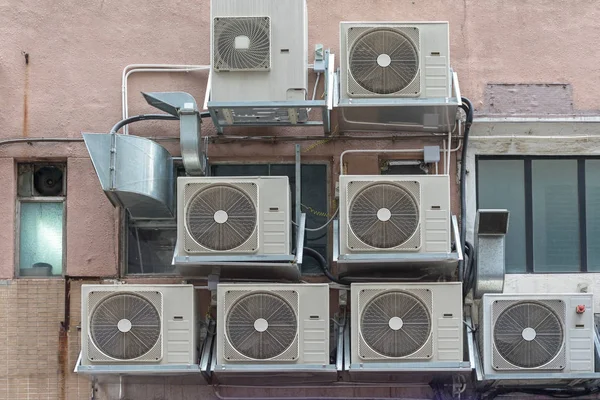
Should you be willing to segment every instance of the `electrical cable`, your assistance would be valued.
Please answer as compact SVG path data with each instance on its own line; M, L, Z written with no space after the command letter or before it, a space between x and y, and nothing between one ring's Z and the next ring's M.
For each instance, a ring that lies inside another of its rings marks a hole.
M337 215L339 209L336 209L336 210L329 220L323 225L319 227L315 228L306 228L305 226L305 231L314 232L320 231L321 230L327 227L333 220ZM298 226L298 225L296 222L292 221L293 225Z
M462 97L462 103L460 107L466 113L466 121L464 126L463 141L461 157L460 184L461 221L460 234L460 240L464 247L466 244L466 170L466 165L468 145L468 139L470 130L473 120L473 106L469 99ZM464 280L465 276L465 264L464 259L459 262L458 270L462 273L461 279L463 279L463 291L465 295L468 291L465 284ZM471 260L474 257L470 257Z
M349 285L349 283L339 279L332 274L328 269L327 262L323 256L318 252L312 248L304 247L303 250L303 254L308 256L316 260L325 276L331 281L343 285Z
M145 120L179 120L179 117L168 114L143 114L141 115L133 116L120 121L114 125L109 134L117 133L119 129L125 126L134 122ZM210 113L207 112L198 113L200 118L206 118L210 117Z

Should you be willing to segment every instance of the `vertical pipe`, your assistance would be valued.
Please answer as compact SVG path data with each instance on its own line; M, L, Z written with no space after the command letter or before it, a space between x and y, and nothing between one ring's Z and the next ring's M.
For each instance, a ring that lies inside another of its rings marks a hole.
M295 147L295 220L297 224L300 224L301 210L301 149L300 144L296 144ZM300 248L298 251L302 251Z

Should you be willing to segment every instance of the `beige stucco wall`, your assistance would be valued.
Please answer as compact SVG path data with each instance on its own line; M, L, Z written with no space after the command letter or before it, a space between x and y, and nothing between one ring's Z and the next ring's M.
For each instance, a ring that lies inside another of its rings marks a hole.
M0 245L0 280L14 278L15 226L15 162L38 159L68 161L66 274L77 277L114 277L118 270L118 216L102 192L82 142L5 144L1 140L17 138L81 138L81 132L107 132L121 116L121 71L129 63L207 64L209 60L209 1L181 2L96 0L85 2L59 0L48 2L21 2L0 0L0 94L2 109L0 116ZM345 1L308 0L310 49L320 42L338 55L338 23L342 20L446 20L450 22L452 66L459 74L462 93L472 99L477 111L486 111L486 85L492 83L567 83L573 90L573 109L592 113L600 108L596 87L600 86L600 73L594 38L600 37L599 12L596 2L579 0L566 3L549 0L506 1L498 0L399 0ZM0 390L0 399L89 399L89 382L71 373L78 351L78 283L70 285L70 327L66 339L59 327L65 316L64 280L7 281L0 288L0 326L7 329L0 342ZM203 72L157 74L145 73L131 76L129 91L130 115L155 111L145 104L138 92L185 90L202 103L207 74ZM281 143L238 143L210 146L209 155L214 161L245 160L293 161L293 143ZM331 162L332 188L337 177L339 152L351 148L406 148L423 144L398 141L334 141L319 145L303 153L305 159ZM124 391L131 398L209 398L213 389L202 386L180 387L160 384L154 389L130 387ZM321 396L356 397L363 396L427 398L432 394L421 387L412 391L382 387L375 389L329 389L321 392ZM131 126L130 133L145 136L176 136L179 130L175 122L144 122ZM350 173L376 173L377 156L348 158ZM291 135L319 134L319 128L259 130L270 134ZM117 397L118 386L103 386L97 398L106 399ZM174 155L178 154L178 142L162 142ZM210 121L203 125L204 133L215 134ZM27 359L29 347L36 348L38 358ZM240 391L227 394L241 396L248 394ZM255 396L274 394L260 390ZM303 142L305 150L313 143ZM17 306L20 318L14 318ZM457 171L453 160L451 172Z

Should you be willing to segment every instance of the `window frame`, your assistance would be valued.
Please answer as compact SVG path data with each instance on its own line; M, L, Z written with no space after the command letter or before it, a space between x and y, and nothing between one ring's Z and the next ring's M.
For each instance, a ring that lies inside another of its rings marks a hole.
M158 272L146 273L129 273L129 250L128 231L130 227L130 222L126 210L121 210L120 215L120 260L121 258L120 266L121 276L134 277L158 277L162 278L181 277L176 271L162 273ZM220 160L211 162L208 167L209 172L212 166L219 165L237 165L294 165L294 160L278 160L262 159L260 160ZM331 213L332 200L331 196L332 192L331 183L332 185L331 170L332 166L330 160L317 159L301 160L302 165L312 164L325 166L326 170L326 184L327 214ZM171 219L161 219L153 220L139 220L144 226L159 228L168 224ZM326 242L326 248L330 250L333 244L332 223L326 230L327 241ZM322 276L322 272L310 272L308 273L302 273L302 276L310 277L317 276ZM177 222L176 210L177 206L177 200L175 197L174 212L175 229ZM332 255L330 251L327 251L327 259L330 264ZM174 165L175 171L182 166ZM294 217L296 210L291 210ZM177 174L175 174L175 186L176 184Z
M524 174L525 216L525 272L513 272L509 274L563 274L586 273L598 273L598 271L588 271L588 264L586 202L586 160L600 160L600 156L590 155L524 155L482 154L475 154L475 197L476 209L479 209L480 200L479 195L480 179L479 162L483 160L512 160L523 161ZM579 239L579 245L580 267L579 271L569 271L535 272L534 266L533 209L533 188L532 165L533 160L575 160L577 164L577 185L578 207Z
M45 161L16 162L15 169L16 176L15 185L15 196L16 200L15 209L15 240L14 263L14 277L20 279L63 279L66 275L67 243L67 180L68 178L67 163L59 161L55 162L43 160ZM22 203L62 203L62 253L61 274L57 275L41 276L21 276L20 272L21 246L20 240L21 232L21 207ZM63 172L63 194L60 196L30 196L28 197L19 195L19 167L22 165L29 165L33 167L32 170L35 170L35 166L60 166Z

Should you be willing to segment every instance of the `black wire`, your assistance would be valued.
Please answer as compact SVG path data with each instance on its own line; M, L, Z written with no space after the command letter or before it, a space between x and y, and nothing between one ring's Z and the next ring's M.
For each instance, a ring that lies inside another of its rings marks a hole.
M111 134L116 132L124 126L130 124L134 122L145 120L178 120L179 117L168 114L144 114L140 115L134 116L120 121L114 125L110 132ZM210 117L210 112L203 112L198 114L200 118L206 118Z
M587 396L598 392L598 388L578 390L566 389L538 389L516 388L507 388L503 389L498 389L485 393L482 399L489 400L496 398L498 396L513 393L520 393L532 395L539 395L548 396L554 398L575 398L583 396Z
M461 218L460 238L462 245L466 247L466 169L466 161L467 157L468 141L470 130L473 120L473 108L472 104L468 98L462 97L461 99L462 103L459 107L464 110L466 117L465 128L464 128L462 149L461 158L460 185ZM465 264L464 260L459 262L459 271L462 271L463 284L464 286L465 270ZM469 292L466 290L465 294Z
M311 257L316 260L325 276L331 281L344 285L348 285L349 283L342 280L334 276L328 269L327 262L323 256L317 251L311 248L305 247L303 249L303 254Z

